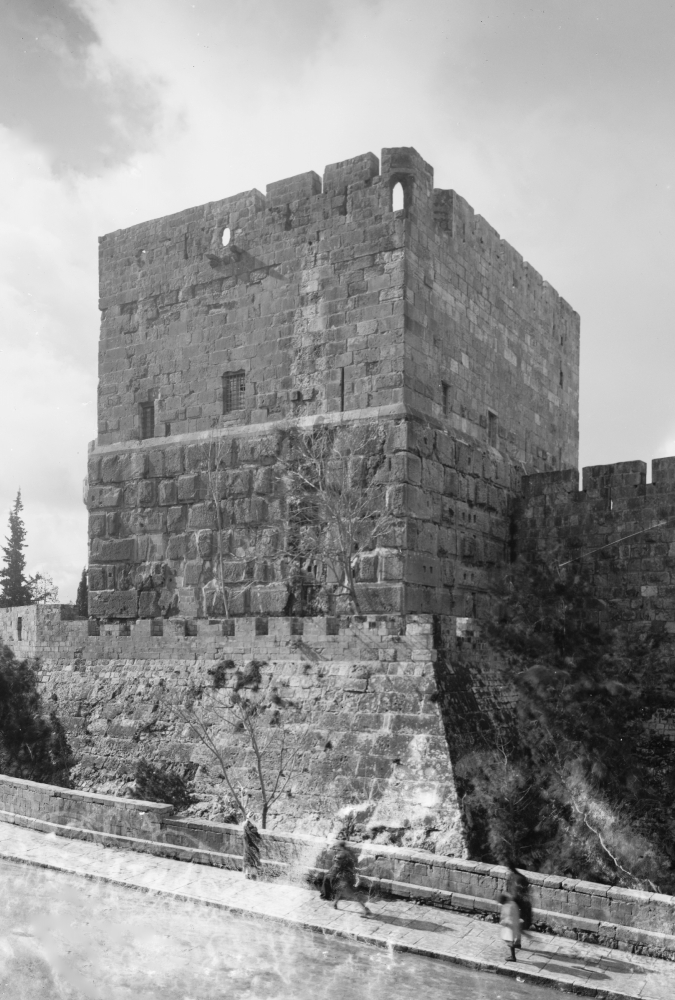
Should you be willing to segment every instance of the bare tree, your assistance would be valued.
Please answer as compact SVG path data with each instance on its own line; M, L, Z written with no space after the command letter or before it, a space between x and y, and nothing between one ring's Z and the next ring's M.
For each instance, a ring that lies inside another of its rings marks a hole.
M222 510L220 500L220 484L224 465L223 438L214 431L210 435L206 444L202 446L203 456L202 464L206 475L207 483L208 501L213 507L215 513L216 531L216 573L214 578L216 582L217 593L222 602L222 610L225 617L229 617L229 609L228 598L224 582L223 525ZM212 611L218 610L214 601L214 607Z
M381 545L396 523L396 517L387 509L384 443L379 428L369 426L344 428L323 425L304 434L296 433L292 440L291 457L285 464L284 476L289 503L289 530L288 549L297 569L307 574L321 587L338 597L345 596L358 614L361 610L357 587L359 566L365 554Z
M34 576L29 577L28 582L28 586L30 590L33 603L37 604L41 603L45 604L58 602L58 587L54 582L50 574L37 572Z
M289 785L302 763L302 755L308 744L308 727L293 727L281 720L279 708L240 695L237 691L211 689L202 693L199 698L194 690L185 702L175 705L177 714L218 765L222 777L237 808L245 818L250 814L249 803L252 794L260 801L261 828L265 829L270 808L289 789ZM238 749L242 744L249 759L243 768L235 765L233 750Z

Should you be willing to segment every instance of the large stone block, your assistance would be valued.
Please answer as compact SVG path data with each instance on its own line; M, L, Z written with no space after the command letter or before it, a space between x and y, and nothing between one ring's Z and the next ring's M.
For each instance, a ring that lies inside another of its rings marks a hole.
M179 502L189 501L193 501L198 498L199 490L199 476L195 474L180 476L177 481L177 496Z
M137 594L135 590L123 591L89 591L89 615L96 618L137 618Z
M134 562L136 551L136 545L134 537L127 539L94 539L91 544L90 553L92 561L97 562Z
M173 480L164 480L159 483L158 498L159 505L170 506L176 504L177 491L176 482Z
M167 514L167 530L171 533L178 533L184 531L187 521L186 509L181 506L169 507Z
M289 591L285 584L268 584L264 586L256 586L251 588L250 607L251 614L268 615L283 615L288 602Z
M216 515L213 503L208 501L207 502L194 504L188 509L188 516L187 527L191 530L196 530L208 528L212 529L216 527Z
M89 488L87 506L90 511L100 508L108 508L117 507L121 505L123 498L123 490L118 487L114 487L107 486Z
M164 448L164 474L168 477L172 477L181 475L183 471L183 449L181 445L174 445Z
M360 607L361 613L378 614L401 613L403 609L404 593L404 586L400 584L355 584Z
M88 526L90 538L97 538L104 537L106 533L106 515L103 513L92 513L89 517Z
M160 593L155 590L148 590L146 591L141 591L138 596L138 614L140 618L152 618L159 617L162 612L160 601Z

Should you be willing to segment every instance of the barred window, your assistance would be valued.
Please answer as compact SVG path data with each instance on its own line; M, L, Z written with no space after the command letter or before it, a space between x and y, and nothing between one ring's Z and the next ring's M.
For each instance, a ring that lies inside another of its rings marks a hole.
M155 430L154 425L155 416L154 409L154 403L151 402L147 403L142 403L140 407L141 429L141 438L145 439L154 437Z
M245 373L242 371L231 373L227 373L223 375L223 413L226 414L244 408L245 380Z

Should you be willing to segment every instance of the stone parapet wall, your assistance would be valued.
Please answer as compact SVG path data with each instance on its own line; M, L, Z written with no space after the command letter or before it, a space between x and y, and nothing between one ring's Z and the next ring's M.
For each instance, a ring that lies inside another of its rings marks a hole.
M144 839L159 839L161 835L162 821L173 813L173 807L166 804L121 798L109 795L96 794L39 783L0 774L0 808L3 812L36 819L60 826L70 826L85 830L89 829L119 836Z
M96 839L102 843L225 867L242 867L243 835L239 826L173 817L171 806L69 791L0 775L0 820L29 826L77 839ZM617 888L555 875L528 872L535 927L634 951L675 958L675 897ZM350 844L360 854L359 872L373 891L496 918L500 909L496 900L506 887L507 869L438 854L366 842ZM333 840L263 830L261 849L263 872L286 881L317 881L330 865Z
M521 550L535 552L547 559L583 572L591 580L597 597L606 604L594 606L593 613L599 623L621 622L623 628L637 632L647 629L675 636L675 457L652 461L652 483L646 483L646 463L638 461L584 468L581 491L576 470L529 476L523 478L523 495L517 515L518 544Z

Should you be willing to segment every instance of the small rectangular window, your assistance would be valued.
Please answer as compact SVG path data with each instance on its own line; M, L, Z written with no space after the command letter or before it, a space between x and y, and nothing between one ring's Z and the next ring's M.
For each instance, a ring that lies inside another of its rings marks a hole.
M442 382L442 397L443 415L446 416L450 415L451 409L450 386L447 382Z
M496 414L491 411L488 411L488 442L492 447L497 447L498 433L498 419Z
M148 403L142 403L140 407L141 429L141 438L145 439L154 437L154 420L155 416L154 411L154 403L150 402Z
M22 617L19 616L17 619L17 640L20 641L22 640Z
M242 370L234 373L227 373L223 375L223 413L226 414L244 408L245 380L245 374Z

